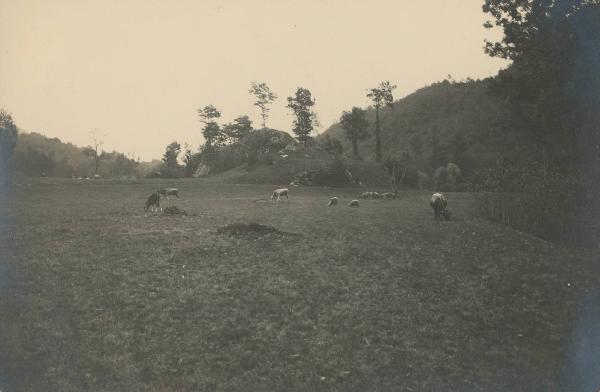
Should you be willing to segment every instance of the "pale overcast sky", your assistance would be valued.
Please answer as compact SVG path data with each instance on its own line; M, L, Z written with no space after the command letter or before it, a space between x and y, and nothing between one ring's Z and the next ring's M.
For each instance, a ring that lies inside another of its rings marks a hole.
M485 17L481 10L482 0L389 0L367 1L335 0L229 0L163 1L141 0L0 0L0 106L10 112L18 126L25 131L34 131L80 145L90 144L90 130L96 129L103 137L106 149L135 154L143 159L159 158L167 144L173 140L198 146L202 140L196 109L211 103L222 111L222 122L228 122L239 115L248 114L258 127L261 119L248 90L252 81L266 82L280 97L273 105L268 126L290 132L292 118L285 106L287 97L299 86L308 88L316 99L315 109L321 122L320 132L336 121L342 111L354 106L367 106L366 90L386 79L398 85L394 97L399 98L451 74L456 80L492 76L506 64L483 54L484 38L498 38L482 27Z

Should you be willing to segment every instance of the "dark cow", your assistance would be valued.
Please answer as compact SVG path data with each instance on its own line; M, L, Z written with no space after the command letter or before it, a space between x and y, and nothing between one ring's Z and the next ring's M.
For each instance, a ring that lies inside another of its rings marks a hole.
M437 220L443 218L448 221L450 218L451 213L449 209L447 209L447 199L443 194L439 193L434 193L430 200L430 205L434 212L434 219Z
M151 194L147 199L143 210L147 212L150 208L151 211L156 211L161 210L160 203L160 194L158 192Z
M159 190L158 191L159 194L164 196L167 198L170 196L174 196L178 198L179 198L178 192L178 188L163 188Z

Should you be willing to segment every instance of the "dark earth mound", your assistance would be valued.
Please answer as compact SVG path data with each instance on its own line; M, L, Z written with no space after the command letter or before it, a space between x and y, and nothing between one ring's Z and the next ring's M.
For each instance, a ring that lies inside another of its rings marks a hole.
M259 223L234 223L218 228L217 233L231 236L257 238L262 237L281 237L298 236L298 234L285 232L279 230L271 226L258 224Z
M179 209L177 206L171 206L164 208L163 213L163 214L168 215L188 215L188 213L184 210Z

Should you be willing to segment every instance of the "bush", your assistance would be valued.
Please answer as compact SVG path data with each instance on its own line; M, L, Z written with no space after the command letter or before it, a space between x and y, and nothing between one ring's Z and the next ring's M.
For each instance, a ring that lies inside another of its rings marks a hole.
M433 177L434 185L437 191L456 191L460 189L459 185L461 178L461 170L456 164L452 163L448 163L447 166L443 166L438 168L435 172Z
M334 159L327 169L318 171L314 176L312 180L312 185L336 186L340 186L348 183L348 180L346 176L346 169L340 157L337 154Z

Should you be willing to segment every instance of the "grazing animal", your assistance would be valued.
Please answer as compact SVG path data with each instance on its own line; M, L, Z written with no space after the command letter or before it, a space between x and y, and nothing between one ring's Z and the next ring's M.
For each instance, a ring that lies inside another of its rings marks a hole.
M380 195L385 199L396 199L396 194L391 192L387 192Z
M170 196L174 196L178 198L179 198L178 189L179 188L163 188L159 190L158 189L158 193L166 197L167 198Z
M339 199L336 197L331 197L329 200L328 206L330 207L333 206L337 206L338 204Z
M437 220L441 219L442 217L446 220L450 220L450 216L451 212L447 208L447 199L443 194L439 193L434 193L430 200L430 205L434 212L434 219Z
M368 192L366 192L362 193L360 197L363 199L379 199L382 197L378 192L374 192L370 191Z
M359 207L359 200L354 199L356 200L351 200L348 205L348 207Z
M280 188L275 190L274 190L272 195L271 198L271 199L276 201L280 201L282 196L285 196L289 201L288 192L289 192L288 188Z
M144 211L148 211L149 209L152 211L162 210L160 206L160 193L156 192L152 194L147 198L144 208Z

